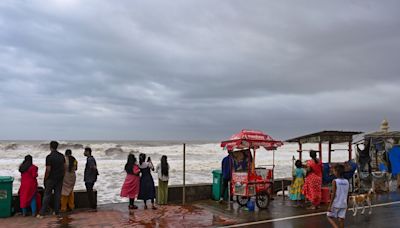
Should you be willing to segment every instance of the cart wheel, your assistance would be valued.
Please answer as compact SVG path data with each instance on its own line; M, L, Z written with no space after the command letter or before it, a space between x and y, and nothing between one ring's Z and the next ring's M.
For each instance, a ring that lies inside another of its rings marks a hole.
M242 206L246 206L248 201L249 201L249 198L244 196L237 196L236 200L239 205Z
M270 195L266 192L262 192L256 195L256 203L258 208L263 209L267 209L270 202Z

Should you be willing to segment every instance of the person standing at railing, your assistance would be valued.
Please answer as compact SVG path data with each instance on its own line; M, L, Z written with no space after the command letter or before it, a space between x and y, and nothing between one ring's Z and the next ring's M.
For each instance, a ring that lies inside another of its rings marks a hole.
M37 191L38 187L37 177L38 175L38 167L32 163L32 155L27 155L22 163L19 168L19 172L21 173L21 185L19 189L19 193L20 207L22 211L22 215L26 217L29 206L31 207L32 216L36 216L37 209L40 204L40 196Z
M64 176L61 197L61 212L66 212L68 208L71 210L75 209L74 192L73 190L75 185L76 179L76 172L78 163L74 156L72 156L72 152L69 148L65 152L65 171L66 169Z
M97 180L97 177L99 174L97 167L97 164L95 159L92 155L92 150L89 146L84 149L84 154L87 158L87 160L84 173L84 180L87 193L89 202L91 209L91 211L95 212L97 207L97 205L95 201L93 189L94 185Z
M163 205L167 204L168 200L168 191L169 171L169 165L167 161L167 157L168 156L164 155L161 158L160 163L157 165L156 170L157 174L158 172L158 187L157 198L157 202L159 205Z
M146 155L142 153L139 156L139 166L141 174L140 183L140 187L138 199L140 199L144 201L144 209L147 209L147 200L151 200L152 208L153 210L157 209L154 204L155 194L155 190L154 181L150 171L154 171L154 167L150 157L149 156L146 162Z
M46 158L46 169L44 179L44 184L45 188L42 207L39 214L36 216L39 218L43 218L47 211L52 193L54 190L54 200L53 215L59 215L62 188L65 169L65 160L64 155L57 151L59 143L55 141L50 141L50 148L51 152Z
M127 174L121 190L120 196L123 197L129 198L129 204L128 208L131 210L139 208L135 205L134 204L135 198L137 198L139 194L140 184L140 170L137 164L137 160L134 154L129 154L127 160L125 167L126 174Z

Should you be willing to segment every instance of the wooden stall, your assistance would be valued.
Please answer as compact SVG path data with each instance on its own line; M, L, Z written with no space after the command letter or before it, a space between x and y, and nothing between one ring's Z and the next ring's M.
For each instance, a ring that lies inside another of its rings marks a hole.
M332 144L344 143L348 143L348 157L350 161L352 158L352 146L353 136L363 132L351 131L335 131L329 130L331 131L325 130L327 131L323 131L305 135L290 139L286 140L286 142L294 143L298 143L299 147L298 151L299 153L299 160L303 161L302 160L302 155L303 151L303 144L308 143L318 144L318 148L314 150L319 151L319 157L321 161L323 161L322 152L322 144L327 142L328 146L328 163L331 163L331 155L333 151L340 151L337 149L332 149Z
M333 168L336 164L332 164L332 152L337 151L344 152L348 152L348 161L343 161L342 163L345 167L345 178L351 180L351 191L355 190L354 189L354 183L353 176L356 169L356 165L355 162L352 162L352 148L353 136L362 133L357 131L340 131L327 130L318 132L301 136L287 140L286 142L294 143L298 143L299 160L303 162L303 158L302 155L304 151L311 151L309 150L304 150L303 144L309 143L318 145L318 149L313 149L318 152L320 161L324 163L323 166L323 184L326 187L322 187L322 198L321 202L325 203L329 203L329 188L330 184L334 178L333 172ZM322 147L323 143L328 143L328 159L324 161L322 154ZM332 146L334 144L338 144L341 143L348 143L348 149L333 149Z

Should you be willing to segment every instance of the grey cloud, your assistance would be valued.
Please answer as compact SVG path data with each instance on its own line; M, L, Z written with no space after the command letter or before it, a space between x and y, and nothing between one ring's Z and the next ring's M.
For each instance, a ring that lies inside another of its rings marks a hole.
M286 139L296 134L328 128L335 129L374 130L384 116L395 126L400 126L397 117L400 111L394 104L399 94L393 86L399 84L400 22L397 10L400 4L396 1L385 1L378 4L373 1L312 1L300 3L289 1L270 2L260 1L245 2L241 1L181 1L177 2L151 1L130 2L84 1L41 1L1 1L0 6L0 87L1 123L5 130L0 138L47 138L51 136L74 139L218 139L242 128L257 128Z

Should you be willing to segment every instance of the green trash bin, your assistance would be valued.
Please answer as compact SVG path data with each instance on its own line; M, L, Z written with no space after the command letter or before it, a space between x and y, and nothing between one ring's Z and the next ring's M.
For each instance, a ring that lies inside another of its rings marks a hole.
M222 174L221 170L214 170L212 171L213 177L212 194L212 198L215 200L220 200L221 193L222 189Z
M0 216L1 218L10 217L12 212L12 190L13 182L14 178L9 176L0 176Z
M220 200L222 188L222 174L221 170L214 170L212 171L213 177L212 194L212 199L216 200ZM225 200L229 199L228 198L228 191L226 191L224 197Z

